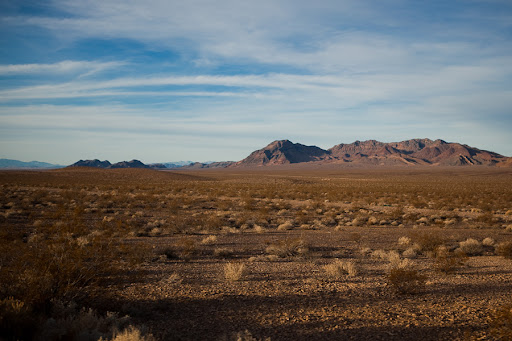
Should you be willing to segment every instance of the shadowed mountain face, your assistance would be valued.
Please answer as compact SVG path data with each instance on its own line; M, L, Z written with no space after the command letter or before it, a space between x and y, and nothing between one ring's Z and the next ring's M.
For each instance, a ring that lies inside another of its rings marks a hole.
M70 167L85 167L104 168L108 168L112 165L111 164L108 160L103 161L97 160L99 159L96 159L92 160L80 160L77 162L71 165Z
M433 165L448 166L471 165L509 165L508 158L496 153L481 150L457 143L449 143L442 140L418 139L414 139L399 142L385 143L373 140L359 141L349 144L340 144L333 147L328 150L324 150L315 146L309 146L293 143L287 140L275 141L264 148L251 153L247 158L230 166L233 167L277 165L310 162L333 164L389 165Z
M245 159L234 164L233 166L255 166L274 165L289 164L325 160L330 160L331 158L328 151L327 151L315 146L307 146L297 143L293 143L288 140L280 140L273 142L264 148L253 152Z
M110 168L114 169L117 168L151 168L138 160L132 160L130 161L124 161L116 163L110 166Z

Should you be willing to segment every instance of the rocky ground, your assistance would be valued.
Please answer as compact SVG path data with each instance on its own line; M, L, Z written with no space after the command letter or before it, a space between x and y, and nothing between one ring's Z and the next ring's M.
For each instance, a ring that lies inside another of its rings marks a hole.
M126 312L148 326L158 338L169 340L213 340L229 337L246 330L256 339L269 337L273 340L415 340L451 340L476 339L486 335L490 311L512 300L512 261L489 253L469 258L454 274L442 274L434 269L432 257L420 256L412 260L414 267L428 278L415 294L400 294L387 282L390 260L376 258L368 249L365 256L361 254L361 248L396 250L398 239L411 233L405 229L381 228L364 228L357 231L364 237L356 242L351 229L340 231L294 231L219 235L215 244L197 247L202 250L188 261L168 259L164 256L145 266L146 275L141 281L130 285L117 295L118 302ZM309 244L309 251L303 255L274 259L265 254L266 245L291 238L298 238ZM505 240L511 236L492 230L466 231L468 230L443 230L451 241L490 237L496 240ZM334 262L336 258L354 260L359 268L356 276L343 275L337 278L330 278L322 266ZM245 273L239 281L225 279L224 266L232 262L245 264ZM217 248L230 248L231 254L226 260L207 253ZM154 247L159 248L176 244L175 238L159 238ZM195 236L198 244L206 236Z
M160 340L508 340L512 334L512 260L505 258L502 245L511 244L508 254L512 258L512 172L487 167L466 169L415 168L407 169L296 169L166 172L147 170L102 170L81 168L42 172L18 171L0 172L0 285L0 332L9 331L13 339L28 339L22 335L58 335L47 340L76 339L82 334L115 340L115 330L128 323ZM496 327L501 322L509 336L498 335ZM66 313L55 313L64 304ZM66 306L74 299L79 305ZM106 311L117 312L116 319ZM496 314L501 307L508 309Z

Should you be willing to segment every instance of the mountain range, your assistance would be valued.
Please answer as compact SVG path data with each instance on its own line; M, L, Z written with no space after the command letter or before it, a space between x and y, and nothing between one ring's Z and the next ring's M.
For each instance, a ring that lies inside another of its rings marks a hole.
M350 144L338 144L329 149L325 150L315 146L307 146L287 140L274 141L262 149L253 152L246 158L227 167L238 167L280 165L310 162L318 164L356 165L379 166L410 165L453 166L477 165L498 166L512 166L512 158L506 157L497 153L483 150L458 143L450 143L442 140L418 139L405 140L407 141L385 143L374 140L356 141Z
M506 157L497 153L480 149L463 144L440 140L420 139L412 139L399 142L384 143L374 140L358 141L348 144L339 144L327 149L295 143L288 140L277 140L263 148L255 151L241 161L210 162L204 163L185 161L149 164L147 165L138 160L124 161L112 164L108 160L102 161L97 159L91 160L81 160L68 167L91 167L108 169L119 168L188 169L258 167L281 165L301 164L308 163L314 165L367 166L411 166L415 165L432 166L474 166L479 165L503 167L512 167L512 157ZM28 162L6 159L0 159L0 168L21 169L38 168L43 169L60 168L66 167L37 161Z
M25 162L17 160L7 159L0 159L0 168L5 169L51 169L62 168L66 166L36 161Z

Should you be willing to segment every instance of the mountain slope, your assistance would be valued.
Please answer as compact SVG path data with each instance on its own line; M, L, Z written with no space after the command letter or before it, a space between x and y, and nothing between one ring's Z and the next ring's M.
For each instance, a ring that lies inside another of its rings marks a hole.
M246 158L232 165L233 167L242 166L258 166L275 165L299 163L324 160L328 160L330 157L329 152L318 147L314 146L307 146L297 143L293 143L288 140L279 140L271 143L265 147L252 153Z

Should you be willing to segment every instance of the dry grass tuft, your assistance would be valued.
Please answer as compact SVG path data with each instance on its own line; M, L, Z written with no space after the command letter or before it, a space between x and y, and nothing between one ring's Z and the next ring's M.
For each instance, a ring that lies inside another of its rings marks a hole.
M417 257L418 256L418 252L416 248L412 247L410 247L406 249L402 254L403 257L409 259L413 259Z
M204 245L211 245L217 242L218 237L214 235L210 235L201 240L201 244Z
M213 251L213 255L218 258L229 258L234 256L234 251L233 249L225 248L217 248Z
M406 247L410 246L412 242L411 238L404 236L403 236L398 239L398 245L402 247Z
M266 249L266 253L277 256L281 258L291 257L296 256L306 256L309 252L309 247L307 243L303 239L299 238L289 238L270 244Z
M110 341L155 341L155 339L151 334L143 335L143 334L140 329L137 328L133 326L129 326L129 327L125 329L120 332L115 333L114 336ZM100 341L105 340L101 338L100 338Z
M292 221L286 221L286 222L279 225L277 229L279 231L284 231L293 229L294 226Z
M323 268L328 277L335 279L340 279L346 276L352 277L356 276L359 272L358 266L356 262L352 260L344 261L338 259L333 262L329 264L323 266Z
M229 281L239 281L245 276L247 272L245 264L241 263L226 263L224 267L224 278Z

